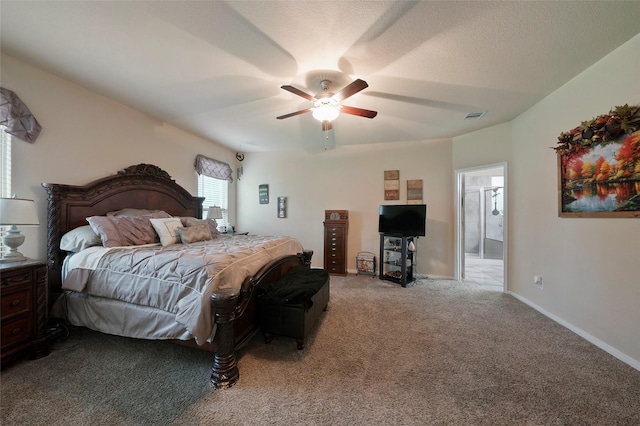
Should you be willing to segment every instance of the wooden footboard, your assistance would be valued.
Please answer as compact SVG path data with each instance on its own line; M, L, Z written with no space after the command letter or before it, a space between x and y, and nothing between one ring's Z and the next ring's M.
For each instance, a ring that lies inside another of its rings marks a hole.
M310 268L313 251L309 250L294 256L286 256L264 267L253 277L246 279L240 291L238 292L226 290L215 293L210 297L217 327L215 338L216 349L212 366L211 385L218 390L233 386L239 378L235 348L242 346L253 334L259 327L257 315L257 289L272 284L289 271L293 267L300 264Z

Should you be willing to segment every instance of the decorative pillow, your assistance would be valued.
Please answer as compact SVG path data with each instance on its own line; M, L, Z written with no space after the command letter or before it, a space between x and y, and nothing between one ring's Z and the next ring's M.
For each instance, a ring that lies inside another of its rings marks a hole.
M151 218L150 221L153 227L157 233L160 239L162 246L165 246L178 243L181 240L176 230L177 228L181 228L183 226L182 221L178 218Z
M60 249L66 251L77 253L84 249L89 247L102 245L101 237L94 232L90 225L85 225L74 229L64 234L61 239L60 244Z
M209 227L210 226L205 225L201 226L182 227L178 228L177 227L177 231L182 242L182 243L186 244L201 241L211 240L212 238Z
M158 237L150 221L150 216L93 216L86 218L94 232L100 236L102 243L105 247L112 247L138 245L156 243Z
M215 237L220 234L216 227L216 222L212 219L199 219L192 217L182 217L181 219L185 227L201 226L205 226L205 225L209 227L211 236Z
M106 216L149 216L155 218L168 218L172 216L162 210L137 209L135 208L126 208L115 211L107 212Z

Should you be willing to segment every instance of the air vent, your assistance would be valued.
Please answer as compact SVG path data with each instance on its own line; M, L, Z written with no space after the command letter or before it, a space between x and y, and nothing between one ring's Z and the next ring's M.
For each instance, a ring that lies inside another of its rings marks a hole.
M467 113L464 118L464 120L477 120L481 118L485 113L486 112L470 112L472 113Z

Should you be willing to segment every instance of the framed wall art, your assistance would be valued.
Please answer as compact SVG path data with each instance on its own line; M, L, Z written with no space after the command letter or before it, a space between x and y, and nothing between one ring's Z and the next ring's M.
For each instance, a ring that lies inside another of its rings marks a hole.
M287 198L282 196L279 196L277 200L277 217L280 218L286 218L287 212Z
M267 184L260 184L259 187L259 203L262 204L268 204L269 202L269 185Z
M390 170L384 172L384 200L399 200L399 191L400 187L399 180L399 170Z
M420 178L419 180L407 180L407 204L423 204L423 182Z
M607 114L582 123L581 125L559 136L557 146L553 148L557 152L558 172L558 213L560 217L640 217L640 106L623 105L615 108Z

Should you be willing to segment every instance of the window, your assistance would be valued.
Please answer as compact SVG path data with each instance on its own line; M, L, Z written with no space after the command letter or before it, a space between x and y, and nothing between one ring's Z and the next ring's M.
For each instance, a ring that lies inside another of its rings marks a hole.
M0 126L0 197L11 197L11 136L5 132L5 126ZM3 256L6 249L3 242L4 233L8 227L6 226L0 226L0 256Z
M195 169L199 176L198 181L198 195L205 198L203 205L204 210L212 206L217 206L221 208L223 217L222 219L216 219L218 226L229 227L228 206L228 185L233 182L231 167L227 163L198 154L196 157L194 165Z
M229 226L228 209L228 190L229 182L226 180L218 179L206 176L202 174L198 176L198 196L206 198L203 203L204 216L206 217L206 211L208 207L215 206L221 207L223 216L223 218L215 220L219 226Z
M5 198L11 196L11 136L5 132L5 126L0 126L0 166L1 170L0 177L0 196Z

